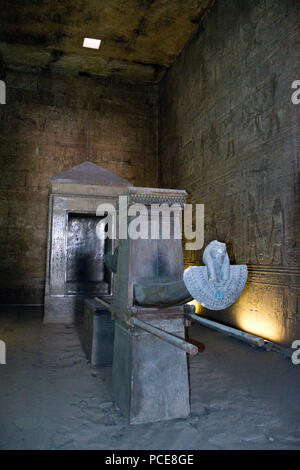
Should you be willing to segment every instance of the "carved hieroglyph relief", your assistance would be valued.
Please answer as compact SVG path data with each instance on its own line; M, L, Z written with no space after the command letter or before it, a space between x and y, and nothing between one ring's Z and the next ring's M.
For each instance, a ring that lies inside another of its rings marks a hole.
M280 265L285 264L284 243L284 213L282 208L280 199L276 198L272 210L272 221L270 235L269 239L269 243L271 254L270 264L275 264Z

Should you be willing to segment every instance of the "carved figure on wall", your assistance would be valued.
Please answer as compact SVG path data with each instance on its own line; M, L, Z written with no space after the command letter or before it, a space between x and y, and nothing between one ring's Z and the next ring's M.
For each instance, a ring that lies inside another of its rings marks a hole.
M255 202L253 196L248 192L248 199L250 214L248 215L247 222L248 245L249 249L248 255L248 259L256 264L259 260L261 261L264 255L261 242L263 238L262 233L259 227L258 218L255 212Z
M207 156L208 164L213 163L216 158L217 155L220 155L219 140L220 139L215 126L212 122L208 134L208 141Z
M214 240L208 244L203 253L203 261L206 266L191 266L185 269L183 278L185 285L191 296L195 299L204 307L213 310L221 310L230 306L243 291L247 278L247 265L230 265L229 259L225 243Z
M272 210L272 222L270 235L269 240L269 244L271 248L271 259L270 264L275 264L282 265L285 259L284 252L284 215L280 199L274 199L274 204Z
M269 90L271 105L270 109L271 108L268 125L269 131L267 137L270 138L274 133L278 133L280 129L280 124L278 115L276 111L276 96L278 84L278 81L276 73L273 73L270 80L270 86Z
M230 106L230 110L228 114L225 118L222 124L224 130L223 134L224 144L224 155L226 160L227 160L234 157L235 155L235 148L234 133L236 126L234 113Z
M244 127L249 127L252 123L255 134L264 141L268 140L273 135L279 132L280 128L280 123L278 114L276 110L276 97L278 82L275 72L271 77L270 82L263 88L249 94L245 100L243 106L243 119Z
M216 237L210 237L215 238L227 243L228 241L233 239L235 231L236 212L234 209L234 199L232 195L226 196L223 196L224 211L228 214L224 220L220 220L217 225L215 220L216 230Z
M243 105L243 117L244 127L248 127L252 123L254 124L254 128L257 135L263 135L263 123L262 119L263 111L263 105L259 101L259 97L254 95L249 95L246 99ZM265 99L265 97L262 98Z

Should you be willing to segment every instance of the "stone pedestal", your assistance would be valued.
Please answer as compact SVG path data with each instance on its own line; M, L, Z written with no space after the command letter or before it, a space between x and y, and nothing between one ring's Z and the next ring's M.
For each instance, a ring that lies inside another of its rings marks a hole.
M92 299L86 299L84 302L84 316L83 327L84 331L83 346L88 359L93 366L112 366L113 360L114 327L114 322L111 318L111 313L107 310L99 305L99 303Z
M115 324L114 356L113 371L113 386L114 398L117 406L128 419L130 424L145 423L178 418L185 418L190 414L188 371L186 353L172 345L140 329L129 329L125 322L117 318ZM159 319L151 322L152 325L184 338L184 326L183 317L173 319Z

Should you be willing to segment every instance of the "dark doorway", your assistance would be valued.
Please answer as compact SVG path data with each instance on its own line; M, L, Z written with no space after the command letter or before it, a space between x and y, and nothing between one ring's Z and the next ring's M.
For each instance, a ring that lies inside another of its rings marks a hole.
M68 220L67 247L67 272L66 285L68 294L108 294L110 290L110 274L106 268L104 262L104 255L110 250L111 241L98 238L96 231L97 224L103 219L94 215L88 214L68 213Z

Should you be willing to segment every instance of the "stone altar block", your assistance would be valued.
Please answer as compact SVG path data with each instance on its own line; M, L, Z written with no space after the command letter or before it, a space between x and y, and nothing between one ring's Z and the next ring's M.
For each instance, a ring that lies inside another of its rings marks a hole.
M128 419L131 424L137 424L179 418L185 418L190 414L189 391L189 384L186 353L174 346L140 329L129 329L125 322L117 319L115 325L114 359L113 368L113 382L114 398L121 411ZM150 324L178 336L184 338L184 322L180 314L177 318L169 318L167 313L166 319L152 320Z
M97 366L112 366L113 362L114 327L114 321L112 320L110 311L101 306L95 299L85 299L84 304L84 313L83 326L84 338L83 345L87 358L92 365Z

